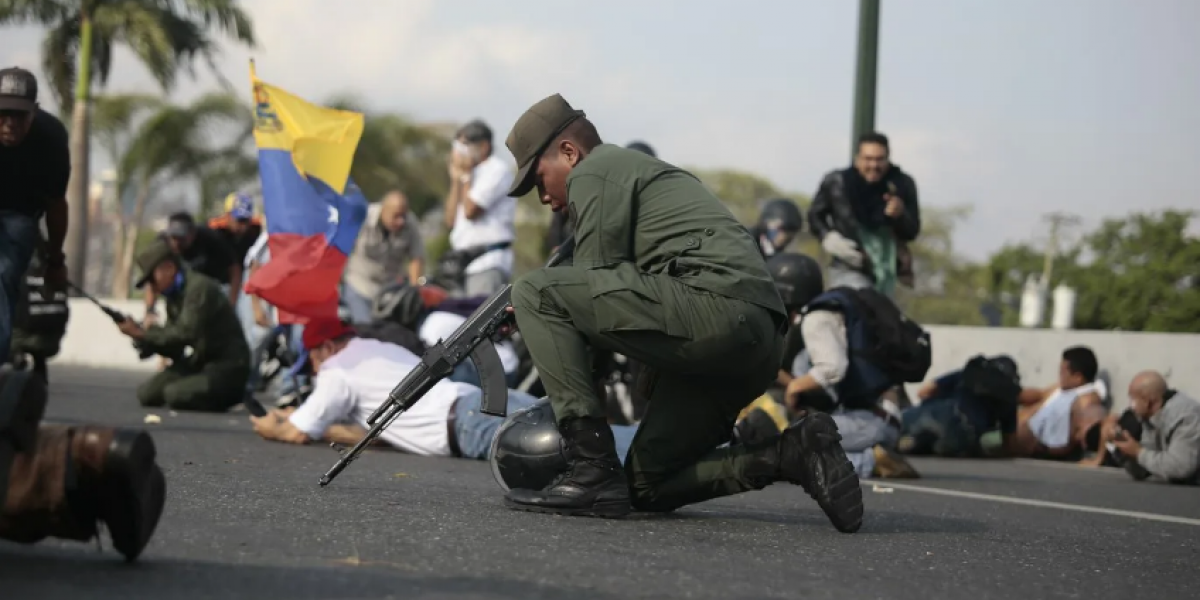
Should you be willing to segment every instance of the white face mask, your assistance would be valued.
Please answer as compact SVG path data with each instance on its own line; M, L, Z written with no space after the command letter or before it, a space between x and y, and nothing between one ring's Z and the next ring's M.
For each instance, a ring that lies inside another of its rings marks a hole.
M452 143L452 152L459 156L470 158L474 158L474 152L472 148L466 144L456 139Z

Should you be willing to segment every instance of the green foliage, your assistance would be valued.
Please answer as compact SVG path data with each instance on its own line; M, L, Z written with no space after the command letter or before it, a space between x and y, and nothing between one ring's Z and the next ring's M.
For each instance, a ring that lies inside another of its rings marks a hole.
M212 33L219 32L252 48L256 42L249 17L236 0L10 0L0 4L0 25L40 24L48 29L42 45L42 68L48 79L47 87L65 114L70 112L79 85L85 92L94 84L106 85L111 72L114 47L122 44L135 55L165 92L172 89L179 73L185 70L193 74L196 59L203 59L215 74L224 81L214 62L219 49ZM85 22L91 25L92 44L90 49L82 48L81 39ZM77 81L81 59L87 61L88 81Z
M1082 243L1091 262L1068 277L1079 293L1075 326L1088 329L1117 329L1129 331L1170 332L1200 332L1200 239L1186 235L1193 212L1168 210L1158 214L1135 213L1126 219L1108 219Z
M1078 294L1074 326L1079 329L1091 329L1157 332L1200 332L1200 239L1186 234L1193 212L1168 210L1160 213L1134 213L1124 218L1107 219L1093 232L1059 254L1052 267L1051 289L1062 283L1074 288ZM992 256L986 267L989 286L994 295L1019 298L1026 278L1044 272L1044 253L1025 244L1004 247ZM1016 325L1017 307L1014 301L1006 308L1005 325Z

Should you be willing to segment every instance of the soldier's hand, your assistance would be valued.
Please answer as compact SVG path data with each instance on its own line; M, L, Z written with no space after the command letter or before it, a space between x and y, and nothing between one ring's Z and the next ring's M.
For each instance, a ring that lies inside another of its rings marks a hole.
M158 322L158 317L156 313L151 312L147 312L143 319L143 327L150 327L156 325Z
M118 329L124 334L135 339L140 339L144 332L143 327L136 322L128 318L118 324Z
M509 321L498 328L498 333L503 337L510 335L517 329L515 319L510 319ZM505 309L507 313L515 316L515 311L514 307L510 306Z

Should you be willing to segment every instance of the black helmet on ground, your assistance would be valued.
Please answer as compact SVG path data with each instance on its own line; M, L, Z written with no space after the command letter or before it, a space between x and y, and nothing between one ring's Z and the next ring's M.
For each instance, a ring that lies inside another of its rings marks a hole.
M797 253L781 253L770 257L767 262L768 269L787 310L797 310L805 306L824 291L823 276L819 265L815 259L806 255Z
M543 398L538 403L510 414L498 429L493 439L489 457L493 474L498 484L506 491L513 489L543 489L559 474L568 468L562 437L558 429L553 409L547 398Z
M639 140L640 141L634 141L628 144L626 148L639 151L653 157L658 157L651 146L644 142Z

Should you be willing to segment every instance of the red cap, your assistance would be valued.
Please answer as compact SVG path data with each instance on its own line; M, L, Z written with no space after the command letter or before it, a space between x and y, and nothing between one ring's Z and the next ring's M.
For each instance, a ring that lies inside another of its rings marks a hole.
M328 341L334 340L354 333L354 329L335 318L313 319L303 325L302 343L305 350L310 350Z

